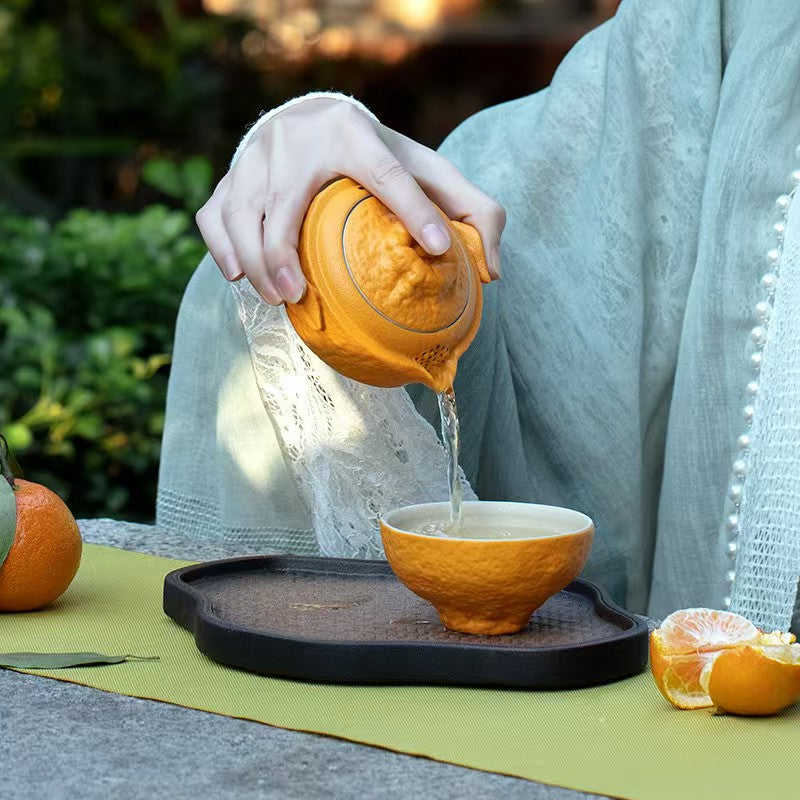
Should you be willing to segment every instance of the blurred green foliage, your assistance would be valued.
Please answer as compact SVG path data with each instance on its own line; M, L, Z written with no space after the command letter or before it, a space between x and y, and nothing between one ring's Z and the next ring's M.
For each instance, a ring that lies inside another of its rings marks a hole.
M246 123L258 115L261 99L240 92L240 104L230 103L231 84L256 87L254 71L244 60L238 45L247 26L240 19L206 14L199 0L6 0L0 4L0 197L16 209L56 218L76 206L132 211L161 198L140 179L143 164L154 157L183 158L198 152L210 157L221 172ZM196 192L181 197L196 208L203 202Z
M174 325L182 291L205 249L190 217L209 195L214 171L206 155L217 158L220 173L246 123L234 118L227 133L224 94L247 70L236 47L245 26L236 19L206 15L199 0L8 0L0 4L0 425L28 478L47 484L67 501L76 516L109 516L150 521L154 513L159 451ZM258 100L241 99L249 120L258 112Z
M0 214L0 398L0 425L29 479L44 483L63 497L76 516L114 515L143 520L152 519L168 372L175 317L184 286L205 251L187 213L156 205L130 216L75 210L54 225L40 218Z
M143 181L178 202L182 203L189 212L197 210L208 197L212 176L212 170L207 158L197 156L180 163L164 158L152 158L143 165L142 174Z

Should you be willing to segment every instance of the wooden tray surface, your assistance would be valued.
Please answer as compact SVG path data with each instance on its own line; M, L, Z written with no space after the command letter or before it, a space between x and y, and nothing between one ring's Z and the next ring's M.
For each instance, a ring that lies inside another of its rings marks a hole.
M640 672L647 662L647 628L644 622L611 603L596 586L580 579L542 605L522 632L513 635L479 636L451 632L442 626L433 607L406 589L396 578L386 562L287 556L259 556L212 562L175 570L164 579L164 611L194 634L199 650L222 664L270 675L307 680L350 683L416 683L511 686L542 689L579 687L616 680Z

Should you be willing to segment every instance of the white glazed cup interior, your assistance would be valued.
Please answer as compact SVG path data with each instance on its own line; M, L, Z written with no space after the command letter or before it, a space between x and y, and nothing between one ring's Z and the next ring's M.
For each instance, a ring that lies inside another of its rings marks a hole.
M499 541L508 542L568 535L582 533L593 527L593 521L586 515L577 511L560 507L516 502L484 501L465 501L463 505L464 527L486 531L493 529L513 528L516 534L513 539L502 537L494 538L481 536L480 541ZM434 534L419 533L417 529L424 525L450 521L450 502L438 502L407 506L389 511L382 518L383 523L389 527L409 534L431 538L443 538ZM458 539L466 541L476 541L473 537L453 537L448 534L447 539ZM530 528L530 535L524 532Z

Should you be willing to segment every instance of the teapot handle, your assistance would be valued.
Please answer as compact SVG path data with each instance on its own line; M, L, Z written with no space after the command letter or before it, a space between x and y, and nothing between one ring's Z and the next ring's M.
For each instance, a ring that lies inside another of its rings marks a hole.
M480 279L482 283L490 283L492 278L489 272L480 234L477 229L471 225L457 221L451 221L451 225L455 228L471 257L477 269Z

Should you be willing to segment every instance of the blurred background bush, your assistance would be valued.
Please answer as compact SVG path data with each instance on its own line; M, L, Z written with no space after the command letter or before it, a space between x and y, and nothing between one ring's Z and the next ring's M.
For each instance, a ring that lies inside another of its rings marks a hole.
M204 251L192 218L224 171L237 141L259 112L312 89L337 89L361 98L385 123L433 147L462 120L483 107L524 95L546 86L563 55L582 34L615 12L617 0L68 0L6 0L0 8L0 425L29 478L47 483L65 499L77 516L107 516L147 521L153 518L160 441L174 322L183 288Z

